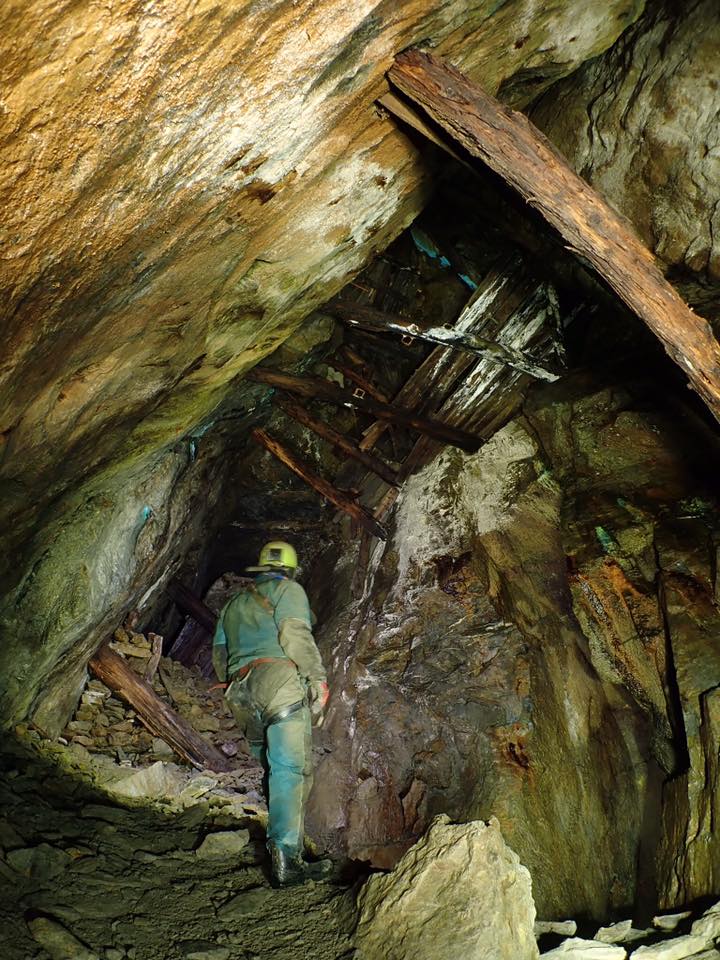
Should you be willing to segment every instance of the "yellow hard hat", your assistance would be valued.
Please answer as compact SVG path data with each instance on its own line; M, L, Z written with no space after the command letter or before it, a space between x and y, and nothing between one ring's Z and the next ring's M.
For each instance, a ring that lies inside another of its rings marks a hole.
M298 560L296 550L291 544L281 541L272 541L265 544L260 552L257 566L247 567L247 571L261 571L269 569L285 569L296 570L298 566Z

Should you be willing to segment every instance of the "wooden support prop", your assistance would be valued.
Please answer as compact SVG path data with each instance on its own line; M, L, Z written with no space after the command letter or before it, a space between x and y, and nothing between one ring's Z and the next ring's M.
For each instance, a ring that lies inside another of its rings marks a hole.
M230 526L244 531L253 532L281 532L302 533L320 530L326 523L322 520L312 520L288 519L286 520L251 521L231 521Z
M408 335L423 341L464 350L485 358L504 364L536 378L552 382L558 379L558 375L546 369L518 351L470 333L464 333L449 327L433 327L425 329L420 327L410 319L395 314L385 313L374 308L349 301L333 300L325 307L326 311L337 316L349 325L374 330L381 330Z
M323 497L350 516L359 524L375 536L383 540L387 539L387 531L363 506L346 496L317 474L277 440L260 428L256 428L251 431L251 437L264 447Z
M561 234L570 250L584 258L662 342L667 353L684 371L715 417L720 421L720 347L708 322L693 312L664 278L653 257L634 232L633 227L576 174L556 148L523 114L510 110L450 66L424 52L413 50L400 54L388 74L391 83L424 111L472 155L479 158L513 187Z
M439 421L417 416L413 411L399 408L366 397L362 398L354 397L351 393L324 379L312 377L299 377L266 368L255 367L245 374L247 379L302 396L321 399L334 404L362 410L379 419L386 420L431 436L442 443L459 447L472 453L479 449L481 441L470 433L450 427Z
M214 633L217 620L217 615L198 598L192 591L174 578L168 583L167 592L183 612L190 616L210 633Z
M164 740L178 754L200 769L205 768L220 772L230 770L230 765L226 758L202 737L170 707L160 699L151 686L130 668L125 660L104 644L89 662L91 672L117 695L131 706L150 732Z
M305 426L343 452L349 457L359 462L369 470L375 473L392 486L397 486L397 472L374 455L360 449L354 442L325 423L314 418L299 404L289 399L275 399L277 406L294 419Z
M390 398L373 384L368 378L348 364L334 358L327 360L328 365L342 373L348 379L359 387L370 397L384 403L390 403Z

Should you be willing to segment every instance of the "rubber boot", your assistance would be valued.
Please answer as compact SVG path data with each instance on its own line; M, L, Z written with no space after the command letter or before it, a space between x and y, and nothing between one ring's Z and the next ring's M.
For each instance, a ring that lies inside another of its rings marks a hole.
M282 848L270 843L268 847L271 859L271 885L276 888L285 887L302 884L308 880L319 881L329 878L333 868L332 860L324 860L313 863L305 863L299 854L292 855Z

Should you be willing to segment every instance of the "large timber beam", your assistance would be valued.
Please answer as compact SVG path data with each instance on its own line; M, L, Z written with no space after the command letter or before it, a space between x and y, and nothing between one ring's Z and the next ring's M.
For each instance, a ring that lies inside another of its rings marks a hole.
M178 714L160 699L151 686L130 668L126 661L104 644L89 662L90 669L95 676L132 707L149 731L162 739L178 754L200 769L205 768L220 772L229 770L231 766L227 759L213 746L206 741Z
M392 486L398 486L397 472L378 457L361 449L351 439L335 430L329 425L315 418L296 402L284 398L275 400L276 405L287 414L341 451L379 476L387 483Z
M305 397L321 399L336 405L360 409L379 419L385 420L430 436L442 443L459 447L470 452L475 452L481 446L481 441L473 435L463 430L452 427L433 419L417 416L413 411L395 407L367 397L357 397L327 380L315 377L300 377L267 368L255 367L245 374L246 378L288 392Z
M715 417L720 421L720 347L708 322L693 312L664 278L652 255L639 239L627 220L611 208L571 167L549 140L523 115L501 104L454 68L424 52L413 50L400 54L388 74L390 82L475 157L482 160L516 190L561 234L570 249L585 259L662 342L667 353L684 371Z
M387 540L387 533L384 527L361 505L318 475L293 453L265 431L256 427L250 432L251 437L266 449L327 500L346 513L361 526L380 539Z
M518 351L473 334L442 326L423 328L410 319L350 301L335 299L323 308L352 326L378 331L399 333L431 343L461 349L485 358L512 367L535 378L552 382L558 379L558 375L546 369Z

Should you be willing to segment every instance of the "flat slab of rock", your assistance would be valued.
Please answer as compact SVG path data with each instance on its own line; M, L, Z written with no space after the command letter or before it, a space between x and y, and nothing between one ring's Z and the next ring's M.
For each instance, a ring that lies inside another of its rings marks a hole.
M536 960L539 955L533 931L535 914L530 875L517 856L504 842L498 821L452 824L447 816L443 815L434 820L424 837L407 852L389 875L371 877L359 895L359 921L356 940L357 960L521 960Z
M692 924L691 933L694 936L700 936L705 938L709 942L720 938L720 901L703 914L703 916Z
M608 926L599 928L593 939L605 943L626 943L646 938L651 931L643 930L632 928L632 920L624 920Z
M577 923L573 920L567 920L563 921L536 921L534 925L535 936L539 937L546 934L553 934L570 937L574 936L577 930Z
M711 945L707 938L699 936L687 935L640 947L631 954L633 960L685 960L707 950Z
M587 940L580 938L572 938L565 941L554 949L542 954L542 958L562 958L562 960L626 960L627 952L622 946L604 943L597 940Z
M235 857L246 847L249 841L249 832L245 829L235 831L226 831L214 833L207 835L196 852L196 856L201 859L216 860Z
M691 916L691 911L677 912L679 913L660 915L653 918L653 925L657 928L666 931L671 931L675 930L681 921Z

